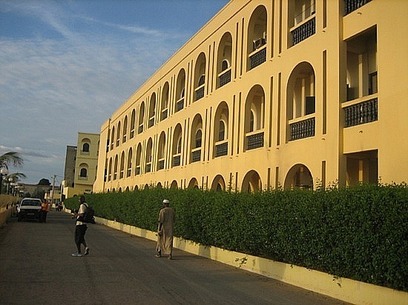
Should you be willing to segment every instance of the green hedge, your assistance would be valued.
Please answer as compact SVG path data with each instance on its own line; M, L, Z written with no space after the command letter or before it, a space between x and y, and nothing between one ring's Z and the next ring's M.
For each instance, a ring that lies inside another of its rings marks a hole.
M254 194L218 192L205 192L198 190L153 189L131 192L87 195L87 202L94 207L98 216L151 230L156 230L158 213L163 198L168 198L176 211L176 222L175 235L206 245L212 245L326 272L334 275L402 290L408 291L408 185L397 185L379 186L365 185L353 188L312 191L281 191L263 192ZM66 200L66 205L71 208L78 208L77 199Z

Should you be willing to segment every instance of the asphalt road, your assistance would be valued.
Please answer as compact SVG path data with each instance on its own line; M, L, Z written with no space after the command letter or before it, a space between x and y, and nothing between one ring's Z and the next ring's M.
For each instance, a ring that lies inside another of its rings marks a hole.
M124 233L99 225L89 225L86 237L90 250L90 255L83 257L71 257L76 248L73 240L74 230L74 222L69 215L62 212L51 211L48 216L47 223L27 222L17 222L16 217L12 218L6 226L0 229L0 304L44 304L62 305L85 304L89 305L104 304L116 305L121 304L141 304L145 305L176 304L230 304L323 305L336 305L345 303L273 280L177 250L174 251L174 260L154 257L155 242Z

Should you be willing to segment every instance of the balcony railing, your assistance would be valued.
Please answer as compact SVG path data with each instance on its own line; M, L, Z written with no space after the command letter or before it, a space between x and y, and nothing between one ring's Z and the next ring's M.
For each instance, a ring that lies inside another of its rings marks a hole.
M178 166L180 166L181 162L181 156L182 155L178 154L173 156L172 165L173 167Z
M316 30L316 24L314 14L313 17L309 19L308 19L303 23L295 28L291 30L293 45L295 45L300 42L315 34Z
M345 120L345 127L349 127L379 120L378 119L378 98L374 98L369 100L361 102L357 104L349 106L344 108Z
M164 159L160 159L158 162L158 170L160 170L164 169L165 161Z
M151 167L152 169L151 163L147 163L145 168L145 172L147 173L151 172Z
M130 132L130 138L133 138L134 136L134 130L133 128Z
M154 117L151 117L148 122L148 126L149 128L153 126L154 124Z
M184 97L180 99L176 102L176 112L177 112L183 109L184 107Z
M140 175L141 174L141 170L140 165L138 166L136 166L135 173L135 175Z
M196 97L195 101L196 100L198 100L204 97L204 91L205 85L203 85L195 89Z
M361 7L371 1L372 0L344 0L345 15L346 15Z
M251 134L246 136L247 142L247 150L255 149L256 148L263 147L264 145L264 133L262 130L261 132L251 133Z
M143 124L140 124L138 128L138 134L142 133L143 131Z
M260 65L266 61L266 46L263 46L263 48L258 50L257 51L250 54L250 69L252 69Z
M127 169L127 177L130 177L131 175L131 167Z
M196 149L192 150L191 162L197 162L201 160L201 148Z
M221 87L230 82L231 80L231 69L229 68L228 70L222 71L219 75L219 86Z
M167 108L165 109L161 112L161 120L165 120L167 118L168 114L168 109Z
M290 124L290 141L295 140L301 139L309 137L313 137L315 134L315 118L313 117L307 119Z
M215 145L215 157L217 157L224 156L228 154L228 142L226 141Z

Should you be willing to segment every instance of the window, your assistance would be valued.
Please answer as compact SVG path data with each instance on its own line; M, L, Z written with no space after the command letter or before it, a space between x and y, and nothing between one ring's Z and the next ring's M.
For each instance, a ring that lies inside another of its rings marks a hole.
M82 151L85 152L89 152L89 144L88 143L84 143L82 147Z
M80 171L80 177L82 178L86 178L87 176L87 169L85 168L81 168Z

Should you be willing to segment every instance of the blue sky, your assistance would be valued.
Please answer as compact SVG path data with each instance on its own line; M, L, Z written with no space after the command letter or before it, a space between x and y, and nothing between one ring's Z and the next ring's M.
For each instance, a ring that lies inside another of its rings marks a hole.
M63 0L57 1L35 0L0 0L0 154L10 151L20 152L25 162L22 168L11 168L11 172L22 172L28 176L23 182L36 184L42 177L51 180L52 175L57 175L57 184L63 180L66 145L76 145L78 132L99 133L102 124L138 87L226 4L228 0Z

